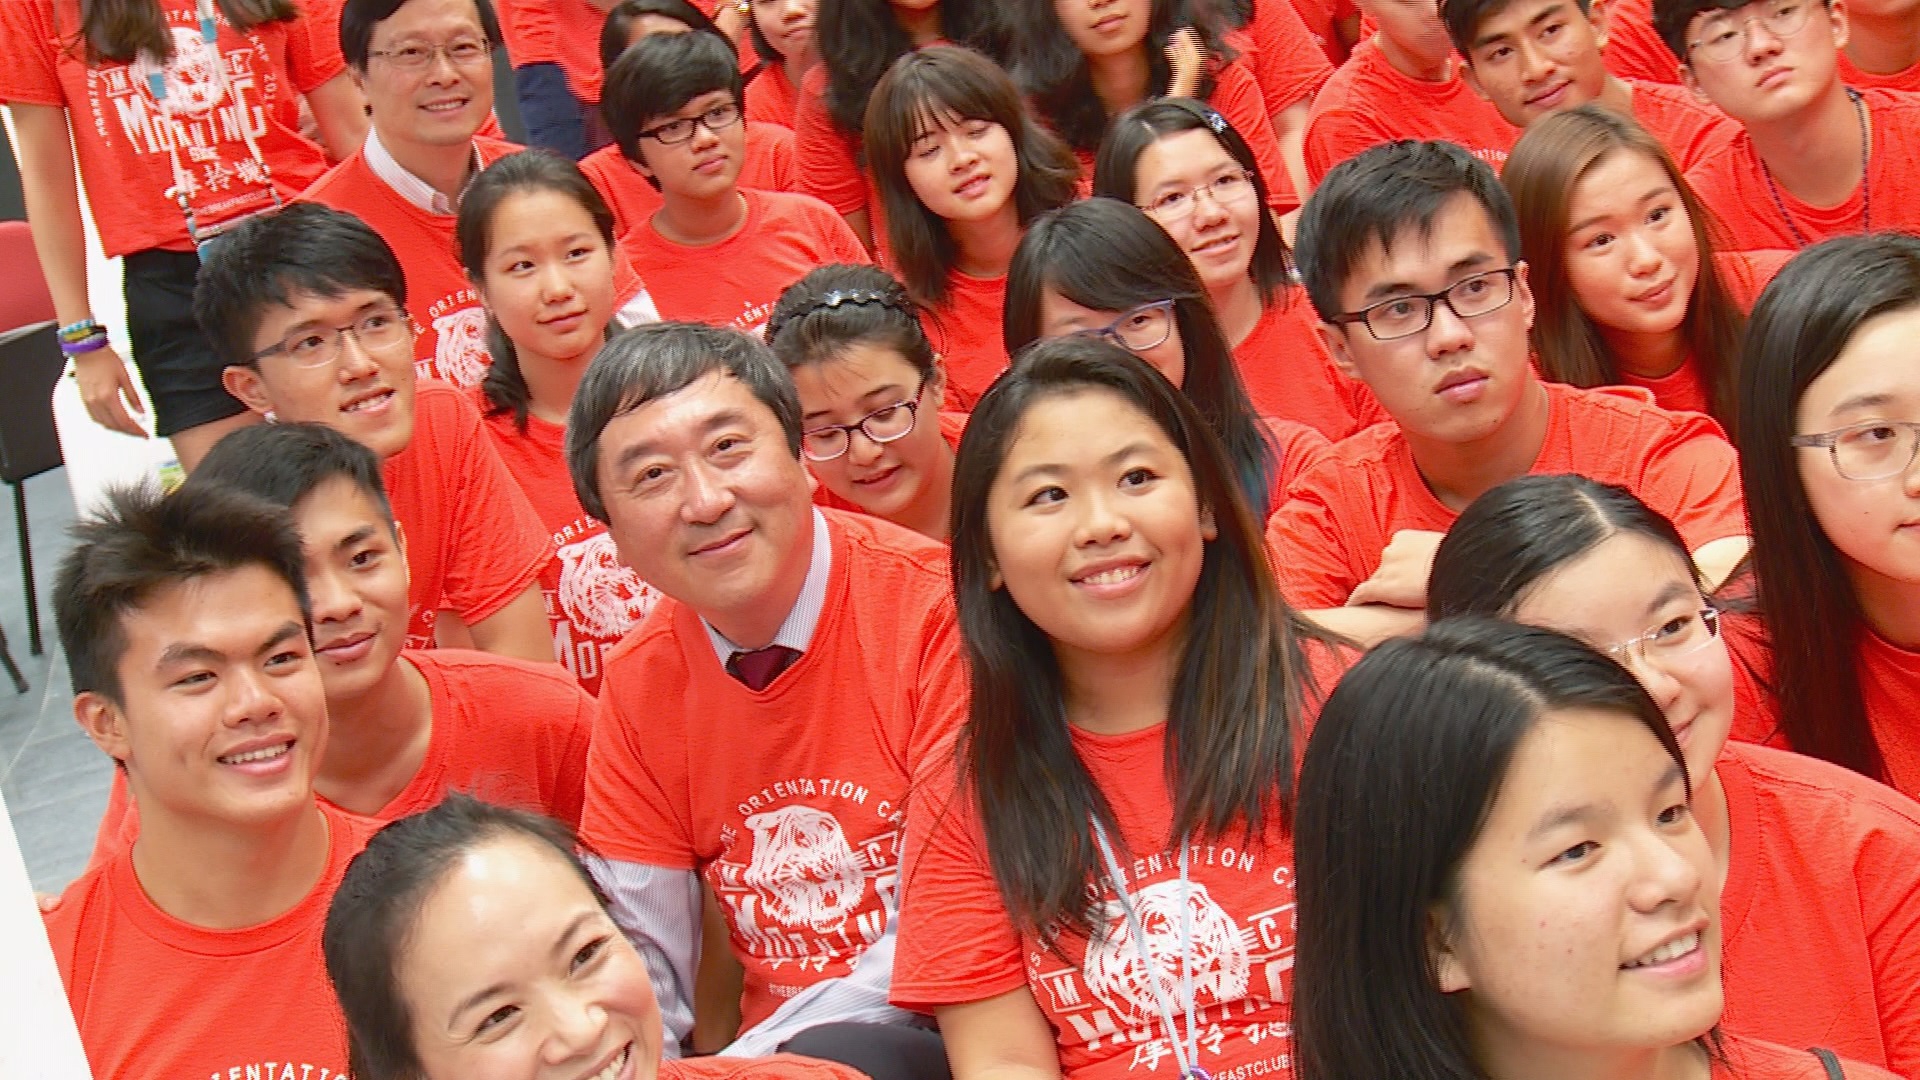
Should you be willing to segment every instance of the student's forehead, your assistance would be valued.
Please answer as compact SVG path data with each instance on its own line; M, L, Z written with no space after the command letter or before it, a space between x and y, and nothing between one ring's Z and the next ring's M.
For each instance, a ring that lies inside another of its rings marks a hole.
M1347 294L1363 294L1379 284L1393 282L1430 283L1436 289L1448 283L1440 280L1454 264L1476 253L1487 253L1503 259L1504 247L1498 231L1485 208L1467 192L1459 192L1443 205L1428 223L1410 219L1394 228L1384 240L1379 234L1371 235L1355 260L1342 291Z
M298 599L291 586L265 566L247 566L196 576L156 588L122 615L121 622L128 643L127 660L148 665L170 646L188 644L251 650L288 621L303 622Z
M346 476L333 476L321 482L293 503L292 514L297 528L308 543L325 543L351 533L364 525L377 525L383 529L390 526L373 495ZM332 535L323 536L312 535L316 529Z
M1551 8L1565 8L1564 14L1575 14L1580 10L1573 0L1510 0L1504 4L1489 5L1480 19L1475 33L1482 35L1493 32L1508 32L1525 26L1542 13Z
M694 95L679 109L672 113L663 115L674 116L695 116L719 105L733 102L733 95L727 87L717 87Z
M396 39L428 30L453 30L468 28L478 31L484 29L476 0L407 0L387 18L376 24L373 29L373 37L381 40Z
M603 438L612 444L609 448L615 451L636 443L667 445L682 438L694 437L727 416L739 416L757 425L776 426L778 422L770 407L758 399L747 384L727 371L710 371L675 392L662 395L617 415L606 427Z

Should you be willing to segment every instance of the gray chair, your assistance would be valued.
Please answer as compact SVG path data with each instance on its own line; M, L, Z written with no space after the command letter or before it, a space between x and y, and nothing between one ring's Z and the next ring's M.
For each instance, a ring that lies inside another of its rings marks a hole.
M51 397L66 363L59 348L53 307L26 222L0 222L0 264L16 267L9 286L0 289L0 373L4 373L5 393L0 394L0 480L12 488L32 654L38 656L44 651L33 568L29 521L23 482L64 464L54 424ZM0 657L20 693L28 687L6 647L4 634L0 632Z

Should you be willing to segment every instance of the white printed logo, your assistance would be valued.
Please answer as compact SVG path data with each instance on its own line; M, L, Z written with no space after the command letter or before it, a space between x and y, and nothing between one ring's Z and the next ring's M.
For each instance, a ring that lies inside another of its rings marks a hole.
M1102 904L1096 917L1105 921L1105 932L1089 945L1082 973L1089 990L1118 1011L1129 1005L1136 1024L1158 1014L1152 979L1159 979L1162 993L1180 1010L1182 885L1174 880L1149 885L1132 895L1153 969L1148 972L1123 909L1116 900ZM1249 950L1231 917L1213 900L1204 884L1190 883L1186 915L1191 936L1191 969L1197 1001L1209 998L1216 1004L1238 1000L1246 996L1251 967Z
M603 639L618 638L650 611L659 595L629 568L620 563L612 537L604 531L579 542L558 547L561 567L557 593L560 606L567 619L585 636Z
M840 823L833 815L813 807L793 805L747 817L744 824L753 831L754 849L742 880L759 895L764 909L786 926L807 926L820 933L835 930L857 908L865 893L866 877Z
M226 98L224 82L220 77L221 55L215 46L206 42L198 30L175 27L169 29L174 47L174 56L163 67L165 99L157 103L165 114L176 119L203 119ZM156 66L151 58L142 53L132 66L132 74L141 87L147 87Z
M484 377L491 362L485 343L486 315L483 308L469 307L443 315L433 320L433 328L437 336L435 362L440 377L461 387L477 385Z

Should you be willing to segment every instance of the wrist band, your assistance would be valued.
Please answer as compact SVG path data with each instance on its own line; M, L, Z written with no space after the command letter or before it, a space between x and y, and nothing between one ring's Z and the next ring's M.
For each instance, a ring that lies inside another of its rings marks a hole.
M108 335L102 331L98 333L78 341L71 341L61 340L60 345L61 352L67 356L77 356L104 348L108 345Z
M97 321L90 317L59 328L58 335L62 341L76 342L85 340L93 336L97 333L104 334L106 330Z

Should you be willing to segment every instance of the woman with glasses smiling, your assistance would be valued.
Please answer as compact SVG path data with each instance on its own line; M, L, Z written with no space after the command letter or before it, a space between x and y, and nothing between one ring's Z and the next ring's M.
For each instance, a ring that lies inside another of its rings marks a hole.
M1261 521L1278 505L1292 479L1324 456L1329 442L1317 429L1288 420L1262 418L1249 400L1201 280L1180 247L1142 211L1111 198L1092 198L1036 219L1021 242L1009 272L1004 331L1007 353L1014 355L1037 339L1077 334L1106 338L1144 359L1191 399L1228 452L1244 494Z
M1920 804L1832 764L1728 739L1737 715L1734 681L1719 613L1703 594L1698 573L1675 526L1625 489L1570 475L1539 475L1512 480L1485 493L1464 511L1438 546L1428 587L1428 618L1474 615L1497 617L1563 632L1610 656L1633 673L1663 713L1684 757L1692 783L1692 807L1722 879L1721 927L1727 1030L1795 1047L1826 1046L1846 1057L1913 1075L1920 1062L1920 906L1911 901L1920 886Z
M868 265L821 266L785 290L768 321L766 340L793 377L801 403L802 454L820 485L815 502L867 513L941 541L947 541L955 449L966 421L965 414L943 412L947 377L904 287L884 271Z

